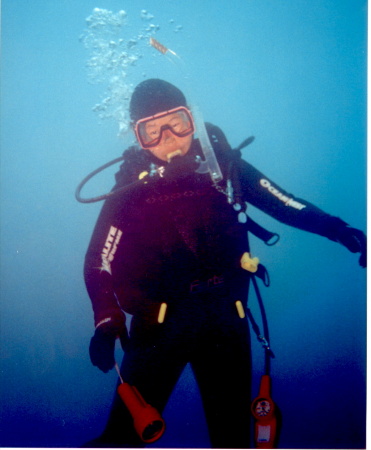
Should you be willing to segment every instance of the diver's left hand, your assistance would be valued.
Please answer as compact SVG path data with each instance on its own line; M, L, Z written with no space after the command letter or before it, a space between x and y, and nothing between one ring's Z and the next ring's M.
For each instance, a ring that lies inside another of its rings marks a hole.
M353 253L361 253L359 260L360 266L364 268L367 266L367 239L365 234L360 230L346 226L340 230L337 237L337 241L346 247L347 249Z

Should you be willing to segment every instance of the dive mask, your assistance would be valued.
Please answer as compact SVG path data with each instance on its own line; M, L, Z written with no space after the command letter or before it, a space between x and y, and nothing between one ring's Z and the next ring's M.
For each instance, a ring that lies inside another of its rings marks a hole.
M155 147L160 144L163 134L163 132L168 129L176 136L181 137L185 137L193 134L195 130L193 118L189 110L182 106L163 112L154 115L137 121L135 127L135 133L140 144L145 149Z

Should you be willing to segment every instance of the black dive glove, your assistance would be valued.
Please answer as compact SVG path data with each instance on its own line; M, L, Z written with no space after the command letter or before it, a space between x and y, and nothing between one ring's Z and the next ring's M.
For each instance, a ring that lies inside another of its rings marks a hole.
M114 355L116 338L119 338L124 351L129 341L128 332L125 323L125 319L111 319L108 321L102 323L96 328L95 333L90 342L89 351L91 361L94 366L96 366L105 373L112 369L115 364L115 359Z
M365 234L360 230L346 226L345 226L338 230L337 237L337 241L346 247L346 248L353 253L361 253L359 260L360 266L365 268L367 265L367 239Z

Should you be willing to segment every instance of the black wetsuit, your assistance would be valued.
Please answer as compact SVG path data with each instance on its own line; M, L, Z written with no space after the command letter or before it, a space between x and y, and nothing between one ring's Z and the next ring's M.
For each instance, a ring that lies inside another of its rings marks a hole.
M186 169L167 174L163 177L147 186L143 185L131 192L117 195L106 200L95 228L86 258L85 271L86 284L93 306L96 325L113 315L121 314L123 310L133 315L130 331L130 342L126 347L121 371L124 379L139 390L148 403L162 411L186 364L190 363L200 389L212 446L226 448L249 448L250 392L251 370L250 340L247 319L238 316L235 301L246 302L250 273L240 268L241 255L248 250L246 227L238 222L236 212L228 202L224 193L212 186L209 174L199 174ZM284 223L335 240L338 227L344 226L344 222L327 214L304 200L294 198L242 159L237 159L243 199ZM123 446L132 447L142 445L132 429L131 418L117 395L106 429L101 439L107 446ZM155 158L147 151L130 149L117 179L117 187L135 181L143 170L150 170L150 165L169 166ZM215 147L224 174L231 154ZM164 323L158 323L159 308L164 301L168 305ZM194 141L188 156L192 158L199 151L198 142Z

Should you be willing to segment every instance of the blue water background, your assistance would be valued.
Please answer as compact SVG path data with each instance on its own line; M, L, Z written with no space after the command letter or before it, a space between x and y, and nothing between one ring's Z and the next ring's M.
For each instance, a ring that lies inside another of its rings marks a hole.
M128 35L143 26L139 11L146 8L160 27L155 37L179 53L187 64L193 93L206 119L222 127L234 147L251 134L257 137L254 143L243 151L243 157L288 191L361 229L366 228L366 0L188 0L181 2L173 0L83 0L2 0L1 171L1 416L0 445L14 447L77 447L100 432L105 423L116 380L115 373L103 374L91 365L87 347L93 331L93 316L82 278L83 259L101 204L81 205L74 198L75 187L88 172L120 154L133 137L118 138L118 124L113 120L100 121L91 108L103 98L105 86L88 83L85 65L88 55L79 38L85 27L85 19L95 7L128 12ZM270 325L272 346L276 356L272 366L273 396L283 415L280 448L361 448L365 446L366 321L365 271L357 265L358 257L329 240L282 225L251 207L251 216L282 236L279 244L270 248L253 238L253 251L269 269L272 287L262 289ZM209 443L200 400L191 372L186 369L165 412L167 431L157 447L206 447ZM175 82L179 76L168 61L147 48L128 76L134 85L145 77L160 76ZM253 338L255 396L263 367L263 352ZM88 188L96 195L110 188L114 171L105 172ZM250 304L258 319L256 301L252 295Z

